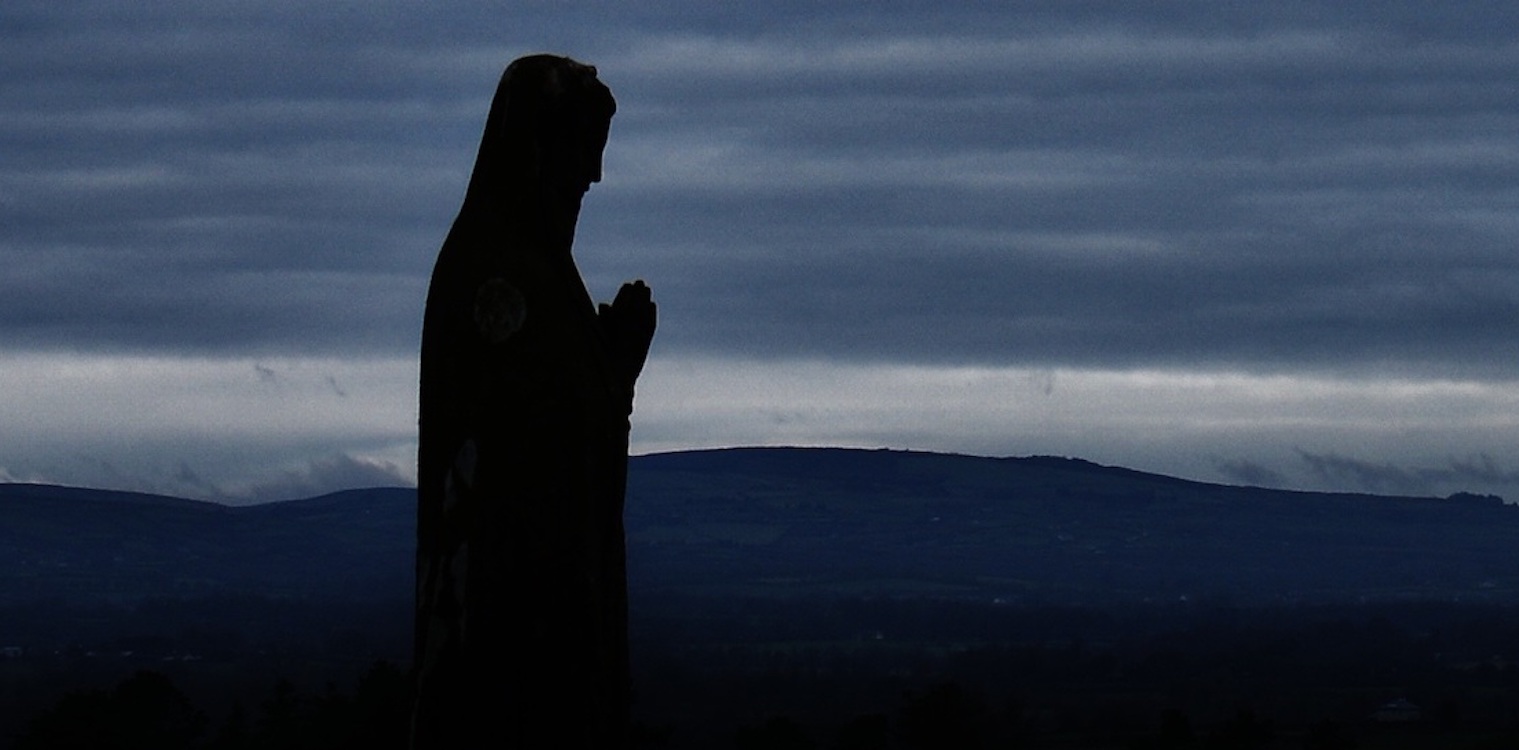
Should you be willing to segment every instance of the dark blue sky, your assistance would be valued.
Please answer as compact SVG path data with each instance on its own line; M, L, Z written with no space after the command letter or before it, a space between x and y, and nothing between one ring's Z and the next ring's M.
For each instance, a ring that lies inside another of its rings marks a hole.
M1519 19L1486 3L1380 3L1361 13L1342 3L933 3L813 4L326 3L316 12L285 4L21 2L0 7L0 258L1 477L111 486L244 501L409 478L414 425L415 355L426 276L462 194L496 77L517 55L550 50L596 64L619 99L603 182L587 196L577 253L594 296L607 298L623 279L646 277L661 304L661 327L635 418L635 451L762 443L866 445L1007 455L1061 454L1209 480L1386 492L1519 491Z

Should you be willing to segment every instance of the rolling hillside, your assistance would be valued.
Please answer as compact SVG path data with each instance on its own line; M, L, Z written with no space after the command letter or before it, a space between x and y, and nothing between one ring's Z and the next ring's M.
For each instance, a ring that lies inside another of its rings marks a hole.
M798 596L939 597L1036 603L1104 603L1223 596L1239 602L1352 601L1414 598L1519 601L1519 510L1495 502L1292 492L1206 484L1061 458L987 458L893 451L765 448L686 452L638 457L632 461L627 517L632 594L696 596ZM304 500L242 508L137 494L13 484L0 486L0 603L17 604L38 599L126 602L147 597L191 597L232 594L374 600L411 597L414 492L405 488L357 490Z
M629 497L630 554L636 590L680 590L691 593L919 595L1037 603L1105 603L1222 596L1239 602L1352 601L1418 598L1519 600L1519 561L1512 552L1519 537L1519 510L1490 498L1442 499L1294 492L1199 483L1063 458L987 458L907 452L818 449L742 449L647 456L637 461Z

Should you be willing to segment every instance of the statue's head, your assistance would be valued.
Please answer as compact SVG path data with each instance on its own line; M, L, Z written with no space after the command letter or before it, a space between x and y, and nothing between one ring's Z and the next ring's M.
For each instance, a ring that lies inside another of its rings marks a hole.
M518 59L508 66L500 81L491 110L481 151L482 162L489 152L507 158L500 165L515 174L502 175L513 182L528 178L555 193L579 196L601 178L602 155L616 105L609 89L597 79L597 69L565 57L549 55L534 55Z

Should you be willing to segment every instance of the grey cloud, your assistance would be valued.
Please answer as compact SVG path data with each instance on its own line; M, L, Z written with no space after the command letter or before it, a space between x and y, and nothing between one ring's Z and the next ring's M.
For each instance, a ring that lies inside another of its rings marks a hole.
M1490 456L1480 455L1464 459L1450 458L1441 466L1410 467L1348 457L1335 453L1315 453L1299 449L1297 453L1312 474L1321 479L1336 483L1347 483L1367 492L1415 495L1448 494L1458 491L1488 492L1519 484L1519 470L1505 470Z
M112 460L94 456L82 456L77 459L90 466L88 485L206 500L236 505L306 498L351 488L413 486L403 468L388 462L357 458L345 453L338 453L312 461L298 469L283 471L248 486L210 479L185 461L162 469L128 468ZM77 468L71 482L79 483Z
M425 282L413 276L355 273L283 273L165 274L156 278L142 273L126 276L120 269L104 269L97 273L59 274L44 282L0 285L8 293L0 301L0 315L12 323L0 332L0 341L38 351L84 347L99 351L194 351L236 354L271 354L297 352L360 354L374 350L401 351L412 349L418 330Z
M1417 495L1430 494L1433 477L1427 471L1411 470L1385 463L1380 463L1351 458L1332 453L1320 454L1299 450L1298 455L1308 466L1312 473L1324 479L1334 481L1348 481L1368 492Z
M1262 487L1279 487L1286 486L1284 475L1278 471L1248 459L1238 459L1232 460L1216 459L1213 467L1230 481L1244 485Z
M1451 459L1449 468L1452 476L1458 480L1471 481L1489 485L1519 484L1519 470L1504 470L1492 456L1483 454L1465 459Z
M59 462L29 473L25 480L46 483L62 483L77 486L115 489L174 497L194 498L214 501L228 499L227 495L221 486L194 469L188 462L182 460L172 465L145 466L133 456L119 451L105 453L82 453L67 457L55 456L48 463Z
M298 471L290 471L277 478L254 486L235 498L238 502L262 502L306 498L346 489L355 488L411 486L410 482L401 468L387 462L361 460L346 454L339 454L324 459L311 461L309 465Z
M621 99L604 181L588 196L579 251L598 297L633 275L649 278L662 302L661 351L891 361L1338 371L1388 368L1473 378L1512 375L1519 360L1519 261L1509 192L1519 175L1519 109L1511 95L1519 58L1468 5L1388 4L1369 14L1324 3L1219 3L1201 14L1122 4L937 5L906 3L889 15L781 2L760 10L658 2L639 11L520 8L508 18L477 5L445 17L397 3L303 14L256 3L225 17L188 5L157 10L99 4L99 22L63 21L49 5L23 3L0 12L17 32L0 54L9 71L0 121L0 205L9 233L0 242L0 341L12 346L165 351L412 352L426 275L462 192L496 74L511 56L549 46L596 62Z
M193 470L187 463L181 462L178 468L171 477L174 489L173 495L184 497L216 497L224 495L222 489Z
M883 101L802 97L803 115L765 115L765 102L735 105L758 138L783 143L827 143L827 138L787 137L796 120L849 133L856 147L824 152L834 165L820 176L816 149L777 147L761 160L752 146L721 146L687 220L674 221L712 255L676 274L676 315L689 303L694 337L771 354L792 351L873 358L982 359L1107 365L1212 363L1218 366L1355 368L1395 361L1425 371L1480 373L1506 369L1516 346L1500 321L1513 320L1515 264L1506 254L1514 227L1501 219L1513 170L1513 140L1494 123L1514 121L1513 108L1494 110L1492 96L1465 111L1449 109L1420 127L1414 113L1385 110L1380 83L1396 84L1401 66L1373 61L1358 81L1332 69L1293 74L1324 77L1328 89L1293 98L1289 79L1262 106L1255 86L1208 82L1197 99L1161 86L1104 93L1077 85L1054 101L1003 96L1024 110L1025 117L989 117L983 138L994 145L998 119L1005 123L1000 154L957 131L948 138ZM1048 252L1013 238L1028 233L1097 233L1160 251L1130 256ZM894 142L905 134L902 150L916 149L915 186L893 179ZM1511 59L1498 58L1481 85L1506 92ZM1088 122L1084 129L1042 124L1040 115L1063 110ZM965 227L1010 237L998 246L962 242ZM956 107L952 95L919 108ZM999 164L991 179L964 180ZM848 124L863 118L872 125L857 131ZM948 171L960 184L935 179Z

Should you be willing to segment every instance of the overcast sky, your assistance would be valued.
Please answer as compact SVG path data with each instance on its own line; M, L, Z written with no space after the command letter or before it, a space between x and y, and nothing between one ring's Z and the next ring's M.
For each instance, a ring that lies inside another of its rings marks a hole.
M758 444L843 445L1009 455L1065 455L1202 480L1297 488L1444 495L1459 490L1519 495L1519 8L1485 2L823 3L152 2L6 0L0 17L0 479L137 489L241 503L413 479L416 359L427 274L461 200L493 88L505 64L524 53L559 52L596 65L619 101L602 182L586 197L576 253L594 297L608 300L621 280L647 278L660 305L660 327L636 403L634 452Z

